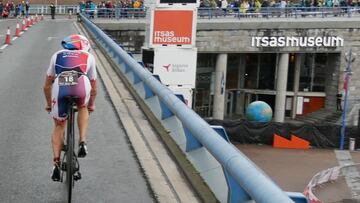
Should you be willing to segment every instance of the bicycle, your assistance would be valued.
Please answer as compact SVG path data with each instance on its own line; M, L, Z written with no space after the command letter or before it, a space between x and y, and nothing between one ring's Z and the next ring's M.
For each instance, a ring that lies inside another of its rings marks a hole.
M62 150L64 153L62 158L61 167L61 177L60 181L63 182L63 173L66 172L66 182L68 197L68 203L71 203L72 195L72 190L74 186L75 181L81 180L80 166L78 161L77 156L74 151L75 145L75 141L74 136L75 138L75 114L77 111L77 106L76 102L80 98L76 96L66 96L65 98L68 103L67 126L67 130L65 139L66 141L66 146L64 143ZM77 84L77 80L79 73L75 71L67 71L62 73L59 77L59 85L62 86L73 85Z
M68 97L64 97L69 101L67 124L66 141L66 145L63 145L63 149L64 153L62 158L61 167L62 172L61 177L61 182L63 182L63 174L65 171L66 175L66 182L68 197L68 203L71 203L72 195L72 190L74 186L75 181L77 181L81 179L80 167L77 157L76 153L74 151L75 145L74 136L75 138L74 122L75 112L77 112L76 104L76 100L79 98L75 96L66 96Z

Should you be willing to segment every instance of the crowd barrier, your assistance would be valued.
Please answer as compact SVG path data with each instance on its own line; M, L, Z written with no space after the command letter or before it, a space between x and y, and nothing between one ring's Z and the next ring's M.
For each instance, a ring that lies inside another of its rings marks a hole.
M217 128L212 127L185 104L157 79L146 69L119 45L117 44L99 28L90 21L84 14L80 14L80 18L87 30L91 33L93 37L103 48L125 78L137 94L169 133L171 137L207 184L216 197L221 202L245 202L250 200L254 200L259 203L284 203L289 202L308 203L307 199L300 193L286 193L279 188L267 175L229 142L225 132L221 126L219 133Z

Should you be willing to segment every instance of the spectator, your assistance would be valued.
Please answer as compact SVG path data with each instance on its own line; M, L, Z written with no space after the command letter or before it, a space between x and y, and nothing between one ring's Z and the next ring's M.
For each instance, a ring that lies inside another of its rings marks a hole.
M0 2L0 15L1 13L0 17L2 17L2 13L3 13L4 6L2 2Z
M24 12L23 5L24 4L20 3L19 2L18 7L19 14L22 18L24 16Z
M112 16L112 11L113 7L112 2L108 0L105 5L106 11L106 16L107 18L111 18Z
M56 8L54 4L52 3L50 4L51 18L54 19L55 19L55 12Z
M8 17L9 13L6 7L4 10L3 8L2 17L6 19Z
M30 5L29 1L26 1L25 4L25 13L27 19L29 15L29 11Z
M9 10L9 16L15 16L15 15L14 12L15 14L14 10L15 12L14 2L10 2L9 5L8 12Z
M332 0L326 0L326 3L325 3L327 7L332 7L333 5L333 4Z
M255 13L259 13L261 9L261 5L260 0L255 0Z
M18 17L19 13L20 15L20 10L19 5L20 5L22 4L18 4L16 5L15 6L15 12L14 17Z
M21 13L22 17L25 17L25 6L26 6L24 1L21 2L21 6L22 10L21 8Z
M243 0L240 6L240 11L242 14L246 14L246 13L248 10L250 6L249 5L248 1L244 0Z
M85 3L86 2L83 1L79 2L79 5L80 13L83 13L85 10Z
M221 8L223 11L223 15L226 16L227 12L228 3L227 0L222 0L221 3Z
M280 8L285 9L287 5L287 2L285 0L281 0L280 3ZM315 1L316 1L317 0L315 0Z
M268 0L264 0L262 3L261 7L267 8L265 7L270 7L270 4Z
M212 8L217 8L217 5L215 0L210 0L211 9Z
M340 91L337 95L337 110L342 111L342 104L341 106L342 98L342 94Z

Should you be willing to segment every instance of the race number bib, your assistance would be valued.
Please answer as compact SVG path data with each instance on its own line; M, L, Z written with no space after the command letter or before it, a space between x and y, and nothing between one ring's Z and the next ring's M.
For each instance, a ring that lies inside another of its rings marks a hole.
M78 83L78 77L79 77L77 72L75 71L65 71L60 74L58 78L58 82L59 86L68 86L77 85Z

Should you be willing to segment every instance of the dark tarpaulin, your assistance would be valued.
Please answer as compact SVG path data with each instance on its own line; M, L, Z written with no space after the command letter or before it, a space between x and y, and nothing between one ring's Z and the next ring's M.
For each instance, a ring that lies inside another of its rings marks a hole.
M291 135L292 134L308 141L309 141L311 146L319 148L339 148L341 126L333 124L316 125L314 124L300 124L284 123L270 122L266 123L252 122L245 120L206 120L211 125L219 125L224 127L231 141L245 144L263 144L272 145L273 141L273 134L275 133L285 138L290 139ZM346 129L345 144L344 142L346 148L348 145L349 136L356 139L356 147L359 147L360 138L357 127L347 127Z

